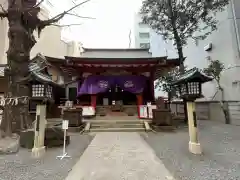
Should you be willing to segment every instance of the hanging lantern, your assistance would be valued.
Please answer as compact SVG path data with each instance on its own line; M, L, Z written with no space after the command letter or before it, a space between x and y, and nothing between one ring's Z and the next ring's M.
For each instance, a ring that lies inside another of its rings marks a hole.
M52 99L53 97L53 90L51 85L47 84L43 84L39 83L40 84L32 84L32 97L35 98L43 98Z

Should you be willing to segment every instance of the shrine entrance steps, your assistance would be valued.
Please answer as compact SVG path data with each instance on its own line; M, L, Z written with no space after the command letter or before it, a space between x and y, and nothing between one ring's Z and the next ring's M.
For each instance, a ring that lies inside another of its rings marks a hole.
M103 118L99 119L89 120L84 120L84 121L86 124L84 132L136 132L147 131L151 131L150 125L148 124L152 122L148 120L130 119L117 119L115 116L114 119L108 119L111 117L109 117L104 120Z

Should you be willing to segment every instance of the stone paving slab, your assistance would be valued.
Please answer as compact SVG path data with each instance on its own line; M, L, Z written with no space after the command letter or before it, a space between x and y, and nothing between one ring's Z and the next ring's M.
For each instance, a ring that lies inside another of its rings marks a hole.
M168 171L163 164L157 157L154 152L146 142L142 139L138 133L134 132L104 132L102 133L98 133L93 140L67 177L66 180L133 180L174 180Z

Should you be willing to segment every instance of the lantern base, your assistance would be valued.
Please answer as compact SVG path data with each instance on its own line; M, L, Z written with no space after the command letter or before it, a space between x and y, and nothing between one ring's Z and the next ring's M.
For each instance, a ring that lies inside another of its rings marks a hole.
M194 154L202 154L201 146L200 143L190 142L189 143L189 151Z
M33 148L32 151L32 157L35 158L40 158L44 155L46 150L45 151L45 146L37 148Z

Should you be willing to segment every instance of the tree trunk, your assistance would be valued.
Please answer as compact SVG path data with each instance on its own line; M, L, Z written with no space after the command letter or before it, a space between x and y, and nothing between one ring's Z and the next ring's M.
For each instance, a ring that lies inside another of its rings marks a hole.
M179 66L180 70L180 72L182 75L185 71L184 64L184 60L183 49L181 39L177 30L176 23L176 17L174 16L172 4L172 0L168 0L169 16L171 20L171 22L173 33L174 38L177 48L180 64ZM184 107L185 123L189 122L188 121L187 104L186 100L184 99L183 98Z
M171 106L172 94L171 92L168 92L168 104L167 102L169 110L171 110Z
M174 32L174 37L176 41L176 43L179 59L180 63L179 68L180 68L180 72L182 75L185 71L184 64L184 59L183 50L180 37L179 36L177 30L172 31Z
M181 39L177 30L176 23L176 17L174 15L172 4L172 0L168 0L169 15L172 27L173 34L174 38L177 48L180 64L179 66L180 70L180 73L184 73L185 71L184 66L184 62L183 49Z
M36 42L33 33L34 29L30 28L32 27L29 21L25 19L23 9L26 9L26 5L29 5L27 0L8 0L8 13L9 29L8 33L9 43L9 48L7 52L7 59L9 71L7 75L8 81L8 92L6 93L6 97L11 97L15 98L16 97L29 96L29 85L24 81L29 75L29 71L28 67L30 58L30 52L32 48ZM20 129L21 120L25 119L25 123L27 121L29 122L28 108L28 104L19 104L17 105L12 105L10 104L5 107L3 121L0 128L7 133L6 135L10 136L12 132L12 123L17 123L15 128ZM28 15L31 16L31 14Z
M225 105L224 104L225 97L224 94L224 90L221 86L219 81L218 83L219 89L221 92L221 96L220 105L224 115L225 120L225 124L230 124L230 121L229 112Z

